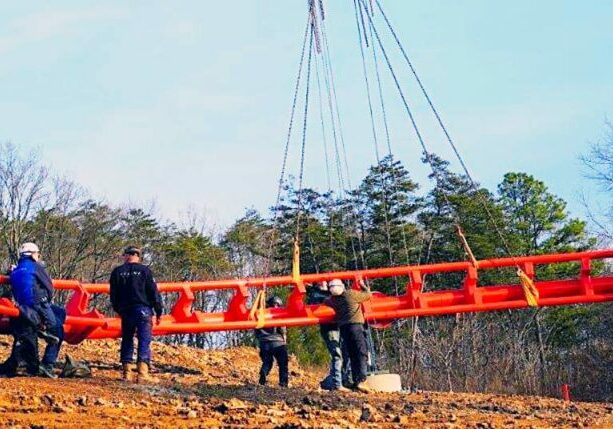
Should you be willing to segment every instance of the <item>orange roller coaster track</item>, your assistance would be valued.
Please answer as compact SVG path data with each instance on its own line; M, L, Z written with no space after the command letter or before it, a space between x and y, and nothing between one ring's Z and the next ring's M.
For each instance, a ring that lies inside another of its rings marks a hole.
M613 301L613 275L595 275L591 272L594 261L613 258L613 249L577 253L555 254L498 259L479 260L476 266L470 262L457 262L302 275L298 283L290 276L263 278L219 280L199 282L158 283L162 294L174 293L179 295L171 310L152 331L156 335L254 329L257 325L297 327L329 322L334 316L333 310L325 305L305 305L305 284L320 282L338 278L349 281L355 289L363 281L388 278L402 279L407 282L406 290L402 295L392 296L376 293L372 300L364 304L365 315L369 323L377 327L385 327L395 320L419 316L433 316L469 312L478 312L525 308L528 304L520 283L497 285L481 285L478 278L488 271L520 267L532 280L538 292L537 306L553 306ZM120 320L90 308L92 297L97 294L109 294L108 284L87 284L69 280L58 280L53 282L57 289L73 291L67 303L66 340L73 344L89 339L115 338L120 336ZM252 291L265 288L291 287L285 307L266 310L264 320L253 320L250 307ZM225 290L231 294L226 310L217 312L196 311L192 307L197 293ZM536 273L536 267L574 262L577 273L570 278L540 281ZM430 291L424 290L424 277L435 274L449 275L449 284L458 279L458 272L464 279L453 289ZM19 316L19 312L9 299L0 299L0 333L8 332L8 318ZM8 284L8 277L0 277L0 284Z

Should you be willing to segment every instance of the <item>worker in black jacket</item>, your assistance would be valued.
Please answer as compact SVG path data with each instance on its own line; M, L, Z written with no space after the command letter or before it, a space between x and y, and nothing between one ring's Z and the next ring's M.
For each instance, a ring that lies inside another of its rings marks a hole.
M287 327L272 327L268 328L255 329L255 334L259 343L260 353L260 357L262 361L260 372L259 385L266 385L266 379L272 368L275 359L279 369L279 385L283 387L288 387L289 372L288 367L287 332ZM267 301L265 306L275 308L281 307L282 303L281 298L272 296Z
M138 340L137 363L138 369L138 382L150 382L155 380L149 375L149 370L151 358L152 322L154 311L156 316L156 324L159 324L162 313L162 301L153 274L149 268L140 263L142 253L140 249L134 246L129 246L123 252L124 264L115 268L111 273L110 282L110 295L112 307L121 317L122 337L120 357L123 369L123 380L128 381L134 381L133 372L134 337L136 333Z
M332 323L320 324L320 334L325 343L330 355L330 369L328 374L320 383L321 388L327 390L350 391L343 384L344 379L349 378L349 365L347 365L346 358L341 342L339 329L337 323L333 322ZM323 304L330 296L327 282L323 281L315 285L311 285L307 287L307 304Z

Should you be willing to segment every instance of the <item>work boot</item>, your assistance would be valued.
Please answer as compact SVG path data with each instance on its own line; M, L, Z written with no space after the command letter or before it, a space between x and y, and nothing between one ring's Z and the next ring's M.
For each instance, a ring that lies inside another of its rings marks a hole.
M157 383L159 380L151 376L149 372L149 364L146 362L138 362L137 367L138 374L137 377L137 383Z
M16 376L17 365L13 364L15 363L13 356L6 361L5 362L0 364L0 378L11 378Z
M348 388L344 386L341 386L334 389L333 390L337 392L341 392L345 393L347 392L351 392L351 389Z
M3 378L12 378L17 376L17 373L15 372L0 372L0 379Z
M372 391L372 389L367 385L366 381L364 381L362 382L357 384L356 387L357 390L363 393L371 393Z
M134 382L134 373L135 365L131 363L123 363L122 366L122 380L128 382Z
M54 374L52 365L48 365L42 364L39 366L39 370L38 375L42 377L54 379L59 378Z
M43 330L39 330L37 333L39 338L41 338L46 342L51 345L55 345L59 343L60 341L58 337L49 333L48 332Z

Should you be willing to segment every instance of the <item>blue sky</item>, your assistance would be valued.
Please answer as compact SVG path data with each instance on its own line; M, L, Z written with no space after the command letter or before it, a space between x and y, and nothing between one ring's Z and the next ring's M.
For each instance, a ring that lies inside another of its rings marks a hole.
M0 6L0 141L11 141L21 148L41 148L45 162L87 187L94 195L117 204L148 204L154 200L160 215L176 220L189 210L200 211L225 226L251 206L264 211L274 200L306 10L303 0L224 1L1 2ZM382 1L400 36L477 180L493 188L507 171L525 171L546 182L551 190L567 200L574 214L582 215L579 195L585 191L598 201L593 185L582 177L578 156L603 134L605 116L613 114L613 2L606 0L575 1L559 0L500 2L480 0ZM327 20L352 179L356 183L375 160L370 135L351 0L327 1ZM418 162L419 150L390 86L386 84L394 151L426 189L425 168ZM325 173L317 110L312 110L306 165L305 185L326 188ZM403 72L402 79L431 149L445 157L451 156L408 75ZM297 174L298 140L292 143L289 171Z

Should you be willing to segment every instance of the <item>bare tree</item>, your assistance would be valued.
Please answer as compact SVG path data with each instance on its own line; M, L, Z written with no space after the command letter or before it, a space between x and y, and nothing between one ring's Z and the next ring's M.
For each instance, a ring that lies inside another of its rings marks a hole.
M613 123L607 121L605 133L601 141L592 144L590 151L587 155L582 156L581 159L588 170L587 177L597 181L604 191L609 193L613 193Z
M46 188L48 177L48 170L41 164L38 154L34 152L23 154L10 142L0 144L0 239L7 249L10 260L14 261L17 257L18 246L28 237L29 221L33 215L46 205L48 193Z
M613 197L613 123L606 121L604 134L600 141L592 144L589 153L581 156L580 158L586 168L586 177L596 182L600 187L609 197ZM611 232L613 225L613 209L611 204L607 204L608 207L601 217L597 210L592 209L584 197L584 204L588 212L588 216L592 223L597 229L604 240L609 241L613 239Z

